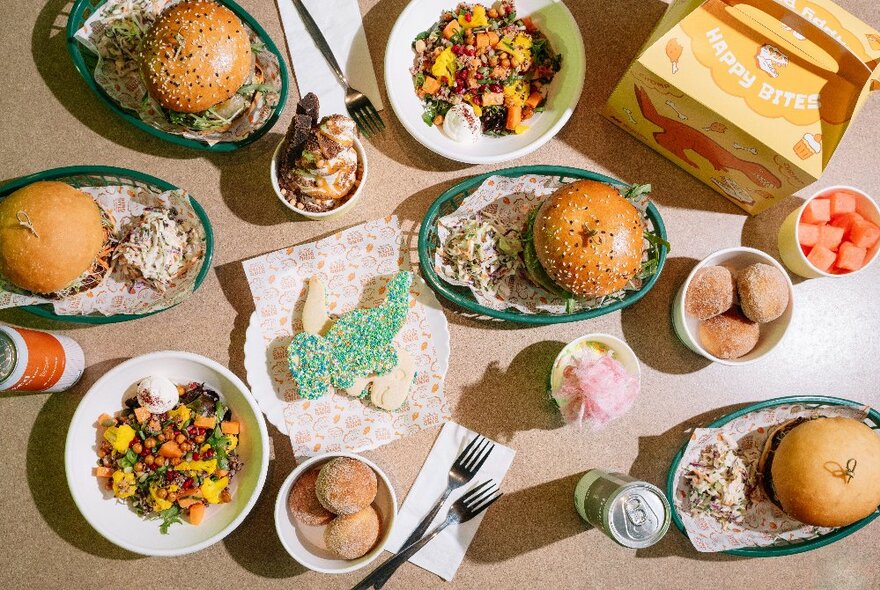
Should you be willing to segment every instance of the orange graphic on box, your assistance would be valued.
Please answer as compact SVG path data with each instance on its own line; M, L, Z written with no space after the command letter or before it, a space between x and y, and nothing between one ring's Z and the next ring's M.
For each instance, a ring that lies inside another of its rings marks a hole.
M678 64L683 52L683 48L677 38L671 38L666 45L665 52L671 63L672 69L672 74L677 73L679 66Z
M773 173L760 164L741 159L700 131L678 120L660 114L644 89L636 86L635 91L639 106L644 118L662 129L652 135L657 144L694 168L699 168L686 152L692 151L709 161L716 171L738 170L758 186L769 188L780 188L783 184Z

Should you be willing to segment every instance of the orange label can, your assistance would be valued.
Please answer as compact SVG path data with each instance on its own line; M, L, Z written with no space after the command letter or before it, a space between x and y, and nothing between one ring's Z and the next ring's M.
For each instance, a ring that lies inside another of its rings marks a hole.
M80 378L84 370L84 355L80 346L72 339L66 336L7 326L0 326L0 391L60 392L71 388Z

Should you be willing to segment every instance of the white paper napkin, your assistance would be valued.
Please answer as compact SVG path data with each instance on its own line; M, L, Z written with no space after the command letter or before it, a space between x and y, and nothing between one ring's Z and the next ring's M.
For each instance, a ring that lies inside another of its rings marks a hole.
M477 434L453 422L447 422L443 427L423 467L400 510L387 546L388 551L399 552L402 544L432 507L442 494L447 484L449 469L462 450ZM454 576L485 515L485 512L466 523L448 527L410 559L411 562L450 581ZM449 507L457 499L475 486L489 479L493 479L500 486L514 459L515 451L508 447L495 443L495 447L486 462L470 483L454 491L429 528L428 533L445 518Z
M357 0L302 0L305 6L324 35L336 59L352 86L366 95L378 111L383 107ZM280 14L300 95L312 92L319 96L322 115L345 114L344 90L327 62L307 31L298 11L291 0L277 0Z

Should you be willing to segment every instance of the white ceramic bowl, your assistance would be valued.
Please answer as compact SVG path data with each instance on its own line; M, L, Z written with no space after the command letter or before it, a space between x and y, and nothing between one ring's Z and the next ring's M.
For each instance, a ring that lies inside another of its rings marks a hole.
M422 118L424 109L414 90L410 69L414 58L412 44L416 35L430 28L438 19L442 11L455 9L460 0L412 0L399 16L391 32L386 49L384 71L387 94L395 114L409 133L421 144L436 153L452 160L474 164L498 163L519 158L539 148L555 136L568 120L576 107L583 87L586 61L583 40L577 23L562 0L517 0L518 16L531 16L537 26L549 39L554 50L562 56L562 66L551 84L545 111L537 114L525 123L531 127L525 133L498 138L485 136L473 144L457 143L446 136L440 128L426 125Z
M823 271L817 268L808 260L800 246L797 233L799 224L803 213L807 206L813 199L824 196L839 190L855 194L857 198L857 212L867 220L880 226L880 207L871 197L862 191L853 187L844 185L835 185L821 190L813 195L800 207L791 213L780 226L778 237L778 244L781 257L786 267L794 273L805 278L816 278L825 277L840 278L850 276L862 271L873 263L880 248L880 242L867 251L867 261L862 268L856 271L836 274Z
M338 452L319 455L306 460L295 469L286 479L279 490L276 501L275 514L276 531L282 544L289 554L300 564L313 571L330 574L342 574L356 571L370 564L384 549L394 525L398 508L396 494L386 474L374 463L358 455L345 452ZM326 549L323 539L325 526L309 526L298 523L293 517L288 505L288 499L292 486L302 474L314 468L319 467L337 457L349 457L367 464L376 473L378 481L378 490L373 505L380 517L381 526L380 537L375 547L365 555L355 560L341 559Z
M745 247L734 247L715 252L697 264L684 281L673 302L672 315L674 329L682 342L693 351L712 361L727 365L742 365L754 362L765 356L782 341L793 316L794 302L794 293L790 278L784 267L777 261L766 253L756 249ZM789 303L782 315L774 321L760 325L760 336L756 347L746 355L737 359L720 359L711 354L701 346L699 335L699 320L686 313L684 303L685 295L695 274L703 267L717 265L727 267L734 273L754 263L765 263L777 268L784 276L789 292Z
M640 380L640 365L637 357L629 345L622 340L612 335L601 333L595 333L582 336L567 344L555 359L550 376L550 387L551 391L556 389L561 385L564 371L575 354L589 342L595 342L606 346L614 352L614 358L619 361L628 372Z
M164 351L133 358L111 369L92 386L81 401L70 424L65 447L65 469L69 487L75 503L85 518L100 534L113 543L132 552L153 556L179 556L203 549L221 540L237 527L252 509L263 487L268 467L268 434L263 417L247 388L231 371L212 360L192 353ZM231 487L233 499L231 503L209 506L201 524L196 527L187 523L171 525L167 534L160 533L158 520L141 518L126 503L116 500L93 474L97 459L97 417L103 413L114 414L122 409L124 401L134 395L137 382L150 375L164 376L177 383L202 382L220 394L221 398L241 425L241 434L238 449L244 467L233 479Z
M274 151L270 167L270 174L272 185L276 195L283 205L292 211L306 218L316 220L326 220L338 218L353 208L361 198L367 178L368 168L366 153L360 139L354 138L354 146L358 156L360 171L360 180L353 195L342 205L332 210L325 212L309 212L297 208L282 195L277 176L278 164L278 158L284 142L283 138Z

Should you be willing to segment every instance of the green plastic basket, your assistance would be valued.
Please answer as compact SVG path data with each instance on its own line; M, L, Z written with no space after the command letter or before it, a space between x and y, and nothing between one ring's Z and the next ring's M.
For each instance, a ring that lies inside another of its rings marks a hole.
M559 176L563 180L587 179L606 183L621 190L630 188L626 183L604 175L576 168L544 165L534 165L501 169L470 178L454 186L440 195L427 211L420 228L418 246L420 265L424 278L433 290L460 307L479 315L528 325L549 325L591 319L625 308L637 302L653 287L660 275L668 253L666 246L661 246L657 272L645 281L640 290L628 293L624 298L599 308L563 314L538 313L528 314L512 309L498 311L479 304L467 287L451 285L438 276L434 268L434 255L439 243L437 225L440 218L450 214L489 177L495 175L510 177L529 175ZM653 204L648 204L647 215L654 231L667 241L666 229L659 212Z
M820 548L846 537L866 526L880 515L880 511L876 511L858 522L838 528L826 534L798 541L763 547L751 547L724 551L724 553L748 557L773 557L796 554ZM772 407L797 404L810 408L844 406L860 408L866 404L840 398L825 396L789 396L772 399L753 404L721 417L707 424L704 428L716 428L749 413ZM672 461L667 477L666 494L672 508L672 520L677 528L687 537L685 528L674 502L675 484L675 475L688 444L686 441ZM880 413L871 408L865 421L873 430L880 430Z
M289 81L284 59L271 38L253 17L232 0L219 0L221 4L225 5L253 30L266 46L278 59L281 78L281 86L278 102L269 118L264 125L245 138L235 142L220 142L213 145L157 129L141 120L131 112L120 107L94 80L94 69L97 62L97 56L81 45L74 37L75 33L94 12L98 8L104 4L107 0L76 0L71 10L66 29L67 48L75 67L91 90L117 115L139 129L176 145L214 152L230 152L252 143L267 133L278 119L284 109L288 93Z
M52 180L61 181L76 187L115 186L130 186L149 190L157 194L179 188L163 180L140 172L122 168L105 166L73 166L47 170L16 179L0 187L0 201L16 190L34 182ZM122 322L141 318L159 313L165 309L143 314L118 314L110 316L98 315L60 315L55 313L51 304L42 304L20 307L25 311L41 317L64 322L84 324L106 324ZM199 203L190 194L189 199L194 210L205 230L205 256L193 287L193 291L197 290L204 280L210 270L214 249L214 239L212 227L206 213Z

